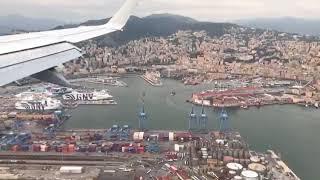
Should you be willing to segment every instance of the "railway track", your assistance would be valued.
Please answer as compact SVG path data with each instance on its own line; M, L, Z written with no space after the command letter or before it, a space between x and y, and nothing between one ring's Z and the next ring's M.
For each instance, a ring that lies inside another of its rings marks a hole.
M55 161L49 160L51 161L37 160L0 160L0 164L9 165L33 165L50 166L48 165L55 166L64 166L68 165L69 166L86 166L105 167L118 167L124 164L125 163L119 162L110 162L92 161L89 162L85 161Z
M0 161L11 160L32 160L51 161L77 161L96 162L126 162L125 158L118 157L102 156L75 155L57 154L21 154L15 153L16 154L6 153L5 154L1 153L0 156Z

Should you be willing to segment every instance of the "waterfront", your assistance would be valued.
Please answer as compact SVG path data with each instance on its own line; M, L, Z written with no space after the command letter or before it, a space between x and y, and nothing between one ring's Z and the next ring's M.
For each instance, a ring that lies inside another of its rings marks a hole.
M270 147L281 152L284 159L293 170L303 179L313 180L318 178L317 165L320 159L317 155L320 153L320 145L318 138L320 135L320 117L319 110L315 109L308 109L304 107L288 105L282 106L267 106L259 109L255 108L251 108L248 110L235 110L229 111L232 127L238 130L248 141L253 149L263 151ZM153 87L140 78L131 77L123 80L128 84L129 88L113 87L108 87L118 103L116 106L80 106L76 109L72 110L72 117L65 125L66 128L106 128L110 127L114 124L128 124L137 127L138 123L137 115L140 109L141 101L141 97L144 91L145 95L146 110L149 116L150 122L149 126L154 129L174 129L181 130L187 128L187 121L188 115L191 109L191 105L185 102L186 98L190 97L191 93L212 87L208 85L194 86L185 86L179 82L171 80L163 80L164 87ZM209 117L209 128L218 128L217 112L207 108L207 113ZM176 92L175 96L169 95L172 90ZM197 112L201 109L197 107Z

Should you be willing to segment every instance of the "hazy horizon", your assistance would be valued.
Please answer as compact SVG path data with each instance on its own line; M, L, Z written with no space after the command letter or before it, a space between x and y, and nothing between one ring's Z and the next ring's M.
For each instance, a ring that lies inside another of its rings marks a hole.
M303 2L296 0L243 0L239 1L229 0L222 1L208 0L195 1L191 0L177 0L173 1L169 0L141 0L134 14L139 17L143 17L153 14L160 14L164 13L175 14L190 17L200 21L221 22L232 22L236 20L243 19L268 18L281 18L286 17L301 18L311 20L318 19L320 16L320 3L315 0L307 0ZM60 0L44 0L40 1L36 0L26 0L22 1L18 0L2 0L1 7L0 16L5 16L13 14L17 14L25 17L51 19L62 21L67 23L74 22L80 22L93 19L102 19L112 16L118 9L125 0L77 0L77 2L73 2Z

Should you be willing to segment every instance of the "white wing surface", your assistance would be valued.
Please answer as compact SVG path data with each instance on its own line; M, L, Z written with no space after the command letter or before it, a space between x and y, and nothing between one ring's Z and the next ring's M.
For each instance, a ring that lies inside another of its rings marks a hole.
M117 13L113 17L109 22L103 25L95 26L82 26L75 28L30 33L4 36L0 36L0 86L2 86L17 80L46 71L50 70L64 63L82 56L81 50L73 45L71 44L83 41L120 30L124 27L130 16L133 9L137 5L137 0L127 0ZM41 80L52 79L52 77L40 77ZM66 85L66 82L52 82L63 85ZM51 75L55 75L55 73L50 73Z

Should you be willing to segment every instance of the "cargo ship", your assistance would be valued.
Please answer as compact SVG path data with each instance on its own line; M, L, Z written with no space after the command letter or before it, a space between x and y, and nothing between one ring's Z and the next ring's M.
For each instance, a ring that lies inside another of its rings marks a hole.
M156 71L157 72L147 71L142 77L143 79L153 86L161 86L163 85L161 81L161 79L160 72Z

